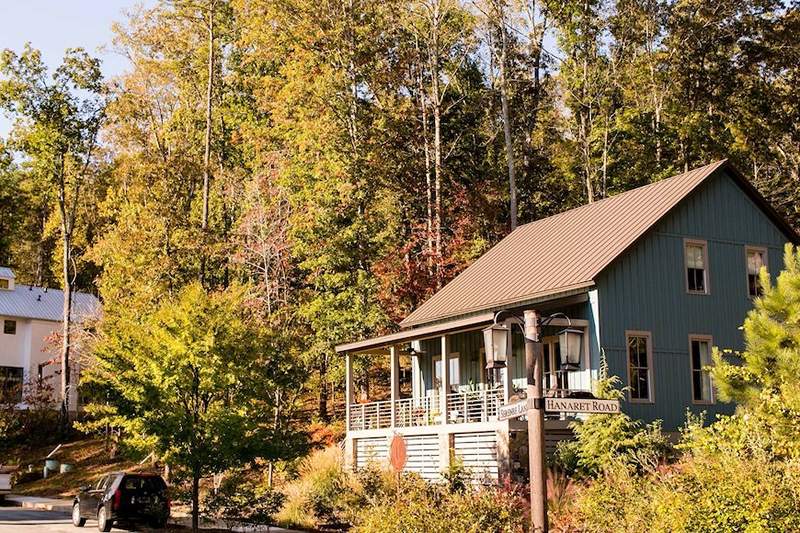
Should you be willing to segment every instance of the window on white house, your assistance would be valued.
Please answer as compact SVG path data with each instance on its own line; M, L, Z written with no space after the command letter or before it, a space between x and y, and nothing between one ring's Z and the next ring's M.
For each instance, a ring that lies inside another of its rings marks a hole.
M4 320L3 326L3 330L4 334L9 334L11 335L16 334L16 328L17 324L15 320Z
M14 367L0 366L0 403L13 404L20 403L22 399L23 368L19 367Z
M687 285L687 289L689 293L708 294L707 255L706 243L702 242L690 242L685 243L685 258Z
M0 278L0 289L5 289L5 290L9 289L10 285L9 280L4 278Z
M627 338L628 373L629 377L630 397L631 401L648 402L652 401L652 363L650 333L628 333Z
M762 267L767 267L767 253L765 249L747 247L746 252L748 292L750 297L759 297L764 293L759 278L759 273Z
M693 401L696 403L713 403L713 391L711 377L708 367L712 364L711 351L711 342L710 338L702 337L691 337L690 341L692 377L692 387Z

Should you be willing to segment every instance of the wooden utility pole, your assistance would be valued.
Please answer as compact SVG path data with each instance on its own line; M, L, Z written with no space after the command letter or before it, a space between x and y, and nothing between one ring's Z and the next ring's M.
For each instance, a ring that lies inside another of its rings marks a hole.
M525 310L524 315L526 368L527 372L528 430L528 441L532 532L537 533L546 533L548 529L547 518L546 472L545 465L543 379L543 346L540 339L540 315L534 310Z

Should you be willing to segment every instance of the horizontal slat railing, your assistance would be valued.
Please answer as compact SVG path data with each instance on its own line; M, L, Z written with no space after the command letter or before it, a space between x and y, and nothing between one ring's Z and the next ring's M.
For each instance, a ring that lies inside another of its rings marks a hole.
M499 406L503 404L503 389L499 389L467 391L452 393L447 395L447 402L449 421L452 423L470 423L485 422L496 419Z
M474 423L491 421L496 419L499 406L503 404L503 389L493 389L451 393L447 395L447 410L450 423ZM415 427L436 425L442 423L441 410L439 396L433 395L420 398L408 398L397 400L395 404L396 414L395 427ZM354 431L387 428L391 427L391 419L392 401L379 401L362 404L351 404L350 413L350 430Z
M378 429L391 427L391 417L392 401L380 401L360 404L351 404L350 417L350 430L357 430Z
M402 399L397 401L397 419L396 423L397 427L413 427L435 425L438 421L438 417L439 407L434 398L430 397L422 398L410 398Z

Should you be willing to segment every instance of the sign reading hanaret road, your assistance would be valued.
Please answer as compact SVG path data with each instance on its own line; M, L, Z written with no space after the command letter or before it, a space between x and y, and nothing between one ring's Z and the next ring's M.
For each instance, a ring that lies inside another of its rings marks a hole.
M552 412L586 413L603 414L618 414L621 412L619 400L597 399L557 398L548 397L544 399L545 403L545 411ZM524 416L531 407L525 399L514 403L503 405L498 408L498 420L505 420Z
M603 414L617 414L621 412L619 400L597 399L559 398L551 398L549 397L545 399L545 411L554 412L596 413Z

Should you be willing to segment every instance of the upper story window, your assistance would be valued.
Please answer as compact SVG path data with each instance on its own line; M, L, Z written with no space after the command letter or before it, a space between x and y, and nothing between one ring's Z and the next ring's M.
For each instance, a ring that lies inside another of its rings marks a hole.
M690 336L690 354L692 374L692 393L694 403L713 403L713 391L711 377L708 367L712 364L711 349L712 337L704 336Z
M3 290L7 290L10 288L10 284L9 280L4 278L0 278L0 289Z
M627 348L628 370L630 393L630 401L635 402L645 403L653 401L652 372L652 347L651 336L649 332L626 332Z
M759 297L764 293L759 278L759 273L762 267L767 267L767 250L763 248L751 247L746 247L746 261L747 271L748 293L749 297Z
M16 330L17 324L15 320L4 320L3 326L3 330L4 334L12 334L10 335L16 334Z
M708 266L707 245L705 241L691 241L687 240L685 243L685 262L687 286L687 292L694 294L708 294Z

